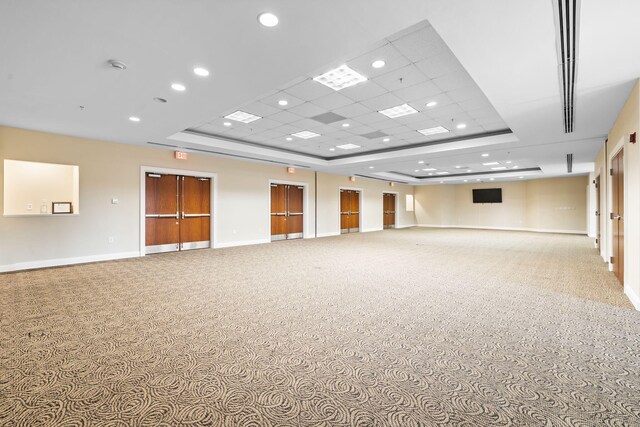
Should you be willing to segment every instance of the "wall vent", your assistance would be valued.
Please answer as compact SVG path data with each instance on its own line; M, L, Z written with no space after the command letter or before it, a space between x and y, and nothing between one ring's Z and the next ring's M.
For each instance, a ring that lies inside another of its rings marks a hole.
M573 154L567 154L566 158L567 164L567 171L568 173L572 173L573 158Z
M577 62L579 23L580 0L552 0L554 5L554 9L556 21L556 35L560 82L562 95L564 133L570 133L574 131L575 112L575 87L577 68Z

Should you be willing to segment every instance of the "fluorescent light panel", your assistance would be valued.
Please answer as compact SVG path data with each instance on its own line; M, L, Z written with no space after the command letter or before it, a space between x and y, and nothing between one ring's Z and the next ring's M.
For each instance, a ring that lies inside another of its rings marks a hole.
M430 128L419 130L417 131L420 133L426 136L434 135L436 134L445 133L449 132L449 130L441 126L437 126L437 127Z
M302 139L310 139L321 135L310 131L304 130L306 131L301 131L293 134L291 135Z
M378 111L380 113L390 118L396 118L412 114L418 113L418 111L406 103L401 105Z
M497 165L500 163L498 162L485 162L487 163L482 163L483 166L490 166Z
M437 169L433 168L425 168L421 170L425 171L434 171Z
M358 145L353 144L349 143L350 144L345 144L336 146L336 147L342 149L347 150L359 148L361 147Z
M367 80L366 77L353 70L345 64L340 66L321 75L313 78L313 80L318 82L336 91L346 88Z
M249 123L257 120L262 118L262 117L238 110L238 111L235 112L223 117L228 119L244 123Z
M495 170L505 170L508 168L504 166L500 166L498 167L493 167L490 169Z

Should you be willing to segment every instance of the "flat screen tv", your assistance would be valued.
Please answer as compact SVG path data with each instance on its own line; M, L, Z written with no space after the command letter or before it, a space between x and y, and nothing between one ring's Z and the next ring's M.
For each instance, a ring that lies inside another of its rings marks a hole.
M502 203L502 188L490 188L486 189L472 189L473 197L473 203Z

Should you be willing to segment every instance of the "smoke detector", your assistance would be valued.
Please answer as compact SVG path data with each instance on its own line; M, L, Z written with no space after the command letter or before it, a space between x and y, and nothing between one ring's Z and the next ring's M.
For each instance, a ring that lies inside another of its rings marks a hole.
M126 64L121 61L112 59L112 60L107 61L108 65L113 68L121 71L125 70L127 68Z

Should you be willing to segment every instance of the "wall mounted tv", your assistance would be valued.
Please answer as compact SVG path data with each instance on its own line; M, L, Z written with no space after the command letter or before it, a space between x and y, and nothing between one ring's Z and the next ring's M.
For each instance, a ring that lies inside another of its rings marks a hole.
M502 188L490 188L486 189L472 189L473 197L473 203L502 203Z

